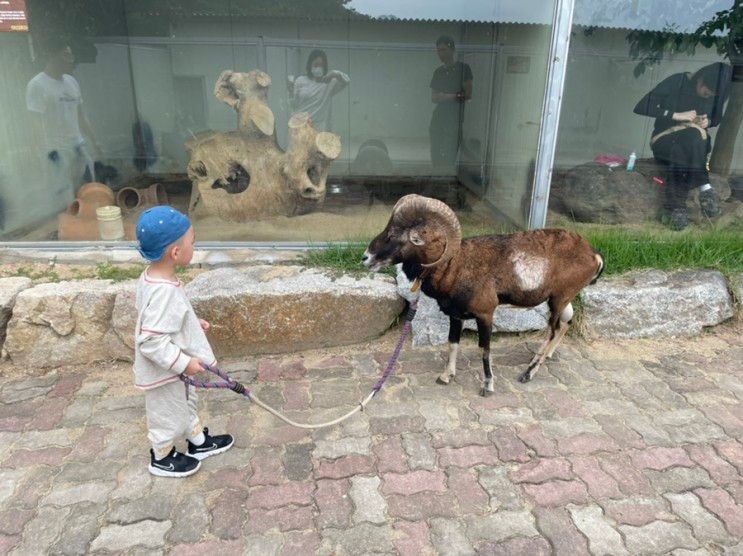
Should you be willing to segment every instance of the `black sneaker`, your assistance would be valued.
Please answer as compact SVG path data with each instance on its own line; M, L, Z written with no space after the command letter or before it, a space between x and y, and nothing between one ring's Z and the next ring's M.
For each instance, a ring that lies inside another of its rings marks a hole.
M234 443L233 437L229 434L212 436L209 435L207 427L204 427L203 431L205 438L203 445L197 446L188 439L188 456L201 460L214 455L222 453L230 449Z
M168 477L185 477L196 473L201 466L201 462L197 459L176 451L173 447L169 454L160 460L155 459L154 451L150 448L151 460L149 467L149 472L155 476Z
M699 193L699 201L703 214L709 218L717 217L722 213L719 204L716 192L712 189L708 189Z

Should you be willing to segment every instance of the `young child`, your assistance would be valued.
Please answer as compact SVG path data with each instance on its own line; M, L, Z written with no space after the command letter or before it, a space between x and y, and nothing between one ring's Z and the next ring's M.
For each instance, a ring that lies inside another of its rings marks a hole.
M151 443L149 472L154 475L166 477L184 477L195 473L200 467L202 459L229 450L234 441L231 435L210 436L207 428L202 427L196 411L198 398L195 389L180 380L180 374L193 375L203 370L204 365L215 365L216 361L204 332L210 328L209 323L197 317L176 274L176 268L188 265L193 256L194 230L186 216L169 206L158 206L144 212L139 219L136 230L140 253L151 263L143 272L137 283L136 302L138 317L135 333L135 358L134 363L135 385L145 391L148 437ZM185 434L187 438L187 454L176 451L174 443Z

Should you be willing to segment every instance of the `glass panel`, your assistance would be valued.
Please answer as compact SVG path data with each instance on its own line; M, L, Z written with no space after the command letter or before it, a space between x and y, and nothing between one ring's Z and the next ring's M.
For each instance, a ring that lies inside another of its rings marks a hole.
M677 228L728 224L741 218L735 215L742 193L735 190L743 167L743 142L740 136L743 95L741 81L732 79L732 64L740 63L740 28L730 37L731 0L718 0L694 5L674 0L663 0L652 2L577 2L568 65L550 199L550 222L561 223L569 219L583 222ZM718 220L716 206L725 213ZM709 117L694 121L693 115Z
M10 109L0 125L0 145L7 155L0 164L0 185L5 219L2 240L99 240L95 208L102 204L120 205L127 238L143 208L166 201L190 215L201 241L314 241L367 239L383 227L395 202L404 194L417 193L440 198L456 210L469 234L526 226L547 65L554 3L532 0L518 3L483 0L468 3L371 0L334 1L286 0L274 3L186 0L125 0L100 6L78 1L66 9L30 0L28 33L0 33L0 100ZM62 91L30 111L25 98L28 83L49 70L47 85ZM54 139L53 113L67 96L68 137ZM90 202L80 199L93 173L112 190ZM308 111L315 130L305 129L299 111ZM76 63L60 59L68 45ZM313 62L322 74L312 75Z

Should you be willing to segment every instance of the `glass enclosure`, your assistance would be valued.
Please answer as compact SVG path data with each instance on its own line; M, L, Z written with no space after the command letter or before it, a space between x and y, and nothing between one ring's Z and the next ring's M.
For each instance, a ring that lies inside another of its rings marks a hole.
M575 9L550 196L550 215L547 223L561 224L568 220L629 226L668 226L674 229L697 226L740 226L743 209L743 138L740 124L743 116L743 31L740 3L726 0L692 3L674 0L605 2L577 0Z
M133 238L133 221L150 205L167 202L192 216L199 241L329 241L366 239L382 229L395 202L403 194L420 193L442 199L456 210L468 234L527 227L554 8L552 1L510 2L495 0L456 3L440 0L298 0L266 1L143 0L50 2L25 0L29 31L0 32L0 99L4 111L0 123L0 237L3 241L100 240L100 206L119 206L126 240ZM563 123L574 135L561 137L558 166L573 164L584 155L598 116L580 98L609 101L579 83L595 74L575 57L589 38L576 29ZM604 117L599 123L624 130L610 146L641 149L643 126L633 127L621 113L613 124ZM624 101L629 95L602 79L601 84ZM622 45L622 32L606 31L607 37ZM631 81L631 70L624 82L638 92L645 86ZM107 186L82 186L93 181Z
M191 215L201 241L330 241L366 239L382 228L395 201L407 192L437 197L455 208L468 233L539 226L529 221L556 6L553 1L477 0L460 4L441 0L283 0L278 2L225 0L135 0L47 2L40 0L15 0L0 4L0 153L0 241L133 239L133 222L146 207L168 202ZM548 224L572 221L635 225L660 222L686 225L740 221L743 180L743 82L741 78L743 35L733 0L714 0L697 5L678 0L632 1L563 0L574 12L550 190ZM119 235L101 237L101 221L117 221Z

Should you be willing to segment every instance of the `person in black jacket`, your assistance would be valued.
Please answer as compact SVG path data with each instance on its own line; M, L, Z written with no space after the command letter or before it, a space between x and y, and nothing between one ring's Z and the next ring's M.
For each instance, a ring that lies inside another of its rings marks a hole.
M661 82L638 102L633 113L656 118L650 146L655 159L668 165L668 177L666 187L666 209L669 213L671 228L678 230L685 228L688 224L686 201L689 192L696 187L700 188L699 200L703 213L709 217L719 216L720 212L718 199L710 184L707 162L711 147L708 129L719 125L722 118L724 105L728 95L732 72L731 66L723 63L714 63L703 67L695 73L681 73L672 75Z

